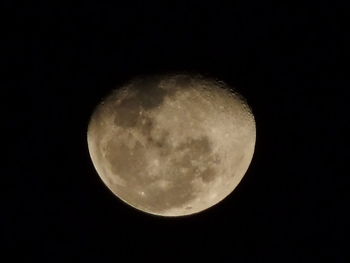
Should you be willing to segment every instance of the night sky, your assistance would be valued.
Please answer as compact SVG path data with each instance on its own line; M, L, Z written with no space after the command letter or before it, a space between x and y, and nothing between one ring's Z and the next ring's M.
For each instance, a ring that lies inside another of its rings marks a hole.
M4 84L1 89L5 120L5 160L2 175L4 199L1 210L2 250L10 253L12 258L22 257L28 261L43 262L65 262L72 259L78 262L170 262L321 262L345 262L345 247L349 242L347 234L349 204L346 195L349 185L349 171L344 164L347 160L346 130L349 126L345 71L340 65L346 47L343 21L346 13L341 3L318 1L301 4L263 1L232 1L230 5L218 4L217 1L179 4L166 2L152 4L147 1L137 1L128 4L99 4L88 1L79 4L55 5L49 1L33 4L8 3L3 10L11 16L2 35L1 47ZM114 196L101 181L92 164L87 147L87 126L94 107L105 95L134 76L170 72L198 73L222 80L234 87L246 98L256 118L257 132L256 150L248 172L233 193L219 204L199 214L182 218L166 218L148 215L128 206Z

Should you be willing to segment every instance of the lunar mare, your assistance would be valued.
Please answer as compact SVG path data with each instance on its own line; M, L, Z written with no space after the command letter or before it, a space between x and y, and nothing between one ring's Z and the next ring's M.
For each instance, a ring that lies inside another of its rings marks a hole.
M252 112L242 97L235 93L224 83L196 75L177 74L157 76L134 79L119 89L115 90L98 105L91 118L88 129L88 147L94 165L101 179L114 194L131 206L148 213L165 216L182 216L200 212L218 203L231 193L239 183L246 172L253 156L256 136L255 122Z

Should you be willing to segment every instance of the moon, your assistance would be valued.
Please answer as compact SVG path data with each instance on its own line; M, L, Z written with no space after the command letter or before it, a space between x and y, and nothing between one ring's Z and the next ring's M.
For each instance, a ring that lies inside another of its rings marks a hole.
M183 74L170 74L135 78L112 92L95 108L88 126L87 137L89 152L96 171L106 186L120 199L134 208L150 214L162 216L183 216L201 212L220 202L234 190L245 174L251 162L255 148L256 132L255 120L251 110L244 98L223 82L197 75Z

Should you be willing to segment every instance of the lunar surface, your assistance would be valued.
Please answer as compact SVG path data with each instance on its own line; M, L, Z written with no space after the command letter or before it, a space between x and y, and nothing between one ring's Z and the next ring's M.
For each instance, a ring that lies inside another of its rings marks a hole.
M88 129L88 147L94 165L101 179L114 194L126 203L142 211L152 214L164 216L182 216L200 212L218 203L231 193L239 183L246 172L253 156L256 136L255 120L249 107L243 98L222 82L196 75L176 74L137 78L115 90L98 105L92 115Z

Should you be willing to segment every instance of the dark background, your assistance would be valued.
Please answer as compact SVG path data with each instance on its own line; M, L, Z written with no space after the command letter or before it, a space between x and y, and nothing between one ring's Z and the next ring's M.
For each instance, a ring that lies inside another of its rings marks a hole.
M131 3L99 4L88 1L78 4L55 4L47 2L31 4L8 3L3 10L12 17L4 25L7 32L2 35L3 71L2 100L5 129L10 135L3 138L6 153L3 177L4 203L1 210L3 250L11 253L12 258L19 256L29 260L48 262L64 262L73 259L79 262L132 262L136 259L146 262L190 261L199 262L321 262L345 262L345 247L350 244L346 234L348 202L345 197L349 184L349 172L345 165L347 160L346 131L348 127L345 70L339 65L346 49L343 22L347 11L341 3L323 1L296 3L260 1L234 1L230 4L199 2L176 3L139 1ZM111 90L136 75L167 72L169 71L195 72L220 79L235 87L248 101L255 115L257 127L256 149L252 163L245 177L233 193L218 205L202 213L184 218L165 218L147 215L128 206L114 196L101 182L89 157L86 135L89 118L96 104Z

